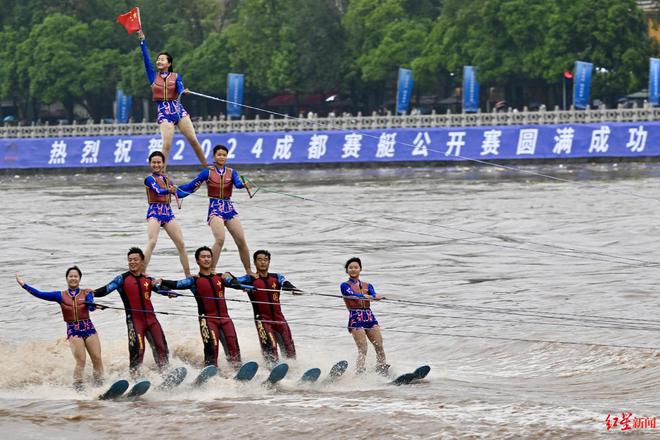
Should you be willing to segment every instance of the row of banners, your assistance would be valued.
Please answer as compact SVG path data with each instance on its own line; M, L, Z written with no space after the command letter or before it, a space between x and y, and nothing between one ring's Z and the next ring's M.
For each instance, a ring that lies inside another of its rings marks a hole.
M606 157L629 157L660 156L660 122L626 123L551 125L413 129L409 128L354 131L283 132L199 134L199 139L208 160L212 162L212 149L216 144L228 146L230 162L238 164L325 163L420 161L445 161ZM146 167L148 154L163 147L160 135L142 136L77 137L50 139L0 139L0 169L139 166ZM198 165L194 151L181 136L176 135L170 154L170 165Z
M573 106L577 109L585 109L589 107L590 92L593 68L593 64L588 62L576 61L573 75ZM463 66L463 112L469 113L479 111L480 86L477 79L477 66ZM411 95L414 81L412 71L408 69L400 68L398 84L396 113L404 114L409 112ZM660 106L660 58L650 58L649 77L649 103L654 106Z
M592 63L576 61L573 76L574 80L573 87L573 106L578 109L586 109L589 105L590 92L593 67ZM477 77L477 66L463 66L463 111L467 113L478 111L480 102L480 87ZM244 87L244 74L229 73L227 80L227 116L234 118L240 118L242 114ZM413 73L411 69L400 68L398 75L396 109L397 114L404 114L409 113L414 83ZM660 58L650 58L649 101L654 107L660 105ZM118 89L116 98L117 104L116 120L122 124L128 122L132 103L130 96L126 96L122 91Z

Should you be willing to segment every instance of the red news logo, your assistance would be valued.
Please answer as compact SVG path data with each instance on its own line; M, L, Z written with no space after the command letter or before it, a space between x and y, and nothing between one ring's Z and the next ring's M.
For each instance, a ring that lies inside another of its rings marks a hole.
M620 417L617 415L612 416L609 412L605 420L607 430L618 428L622 431L628 431L634 429L656 429L656 417L633 417L633 412L622 412Z

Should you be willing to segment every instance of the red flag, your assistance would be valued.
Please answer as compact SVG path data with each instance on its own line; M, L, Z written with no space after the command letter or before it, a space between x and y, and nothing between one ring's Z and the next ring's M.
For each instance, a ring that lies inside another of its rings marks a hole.
M128 12L129 13L122 14L117 17L117 23L121 24L126 30L130 34L141 30L141 25L139 9L138 7L135 7Z

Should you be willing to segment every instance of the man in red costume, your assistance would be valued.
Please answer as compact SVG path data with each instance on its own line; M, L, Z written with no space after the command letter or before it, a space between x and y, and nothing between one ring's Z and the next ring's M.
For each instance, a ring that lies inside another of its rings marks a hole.
M282 274L274 273L269 273L269 267L271 255L267 250L259 250L254 253L253 258L257 272L257 276L248 275L230 280L229 287L243 288L250 286L247 292L252 302L255 323L263 355L267 363L274 366L278 361L278 344L285 357L295 359L296 353L291 331L281 309L280 294L282 290L290 291L294 294L302 294L302 292L286 279Z
M212 272L211 268L213 257L212 251L207 245L196 249L195 258L199 266L199 274L178 281L162 280L160 286L169 289L189 289L194 294L198 309L200 331L204 347L204 353L205 365L213 365L217 367L219 345L222 344L227 360L232 367L239 369L241 362L241 358L237 335L232 319L229 315L225 297L225 287L233 277L228 272L221 276Z
M156 317L151 300L151 291L157 291L153 278L146 276L143 272L144 254L140 248L134 247L128 251L128 271L118 276L105 286L94 290L94 297L103 297L116 290L120 293L124 306L128 331L129 353L129 368L135 377L143 361L145 346L145 339L151 345L155 362L162 372L167 366L169 353L167 343L161 326Z

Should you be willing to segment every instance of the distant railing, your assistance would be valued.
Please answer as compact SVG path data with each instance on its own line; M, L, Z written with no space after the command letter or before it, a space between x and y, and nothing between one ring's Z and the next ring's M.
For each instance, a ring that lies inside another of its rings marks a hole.
M660 108L646 106L641 108L598 109L576 110L546 110L542 108L538 111L513 111L486 113L431 114L403 115L340 116L301 118L285 118L225 120L206 120L194 121L195 128L198 133L230 133L283 131L360 130L395 128L472 127L472 126L572 124L579 123L633 122L660 120ZM93 124L10 126L0 127L0 138L39 138L153 135L159 133L158 127L155 122L121 124L117 123Z

